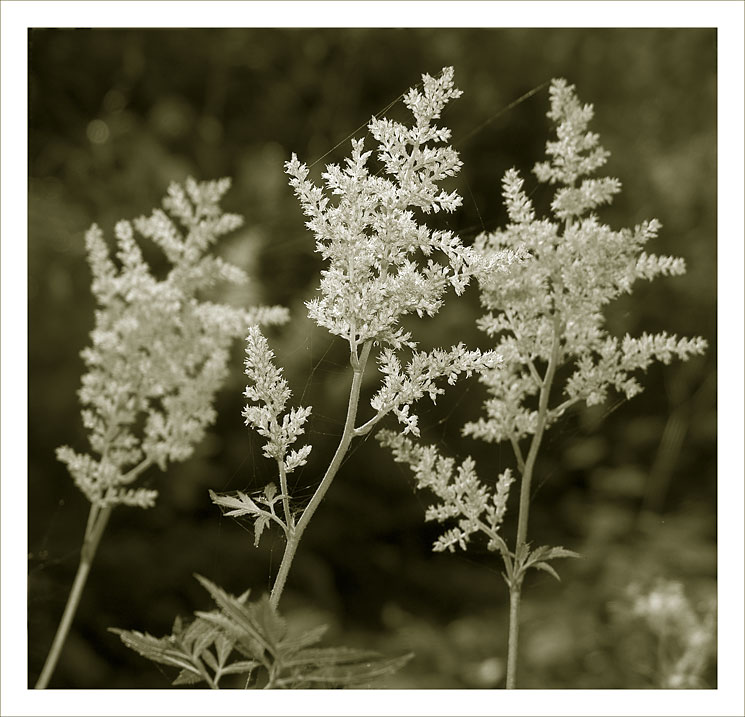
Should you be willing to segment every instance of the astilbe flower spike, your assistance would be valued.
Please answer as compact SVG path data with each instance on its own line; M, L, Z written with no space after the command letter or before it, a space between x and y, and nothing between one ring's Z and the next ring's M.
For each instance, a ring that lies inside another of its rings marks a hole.
M92 289L98 304L90 346L81 353L87 369L79 394L93 454L81 454L64 445L57 455L67 465L75 482L93 505L104 507L121 503L150 508L158 492L130 485L151 464L164 470L169 462L186 460L214 418L213 399L227 374L230 344L256 321L269 324L286 322L288 312L282 307L259 307L247 310L199 299L198 293L220 281L240 283L247 279L243 271L206 251L221 236L238 228L244 222L239 215L222 213L217 203L230 186L229 179L202 183L189 179L184 188L173 183L164 202L165 211L157 208L150 216L116 223L118 267L112 259L100 229L94 224L85 236L93 280ZM163 280L154 277L135 239L135 230L158 245L172 266Z
M529 398L540 394L545 381L538 370L540 364L573 365L574 370L565 383L563 401L547 407L544 428L558 419L573 404L583 402L589 406L604 402L610 387L630 398L643 390L636 375L655 361L685 360L704 351L707 343L699 337L689 339L663 333L618 339L605 331L603 307L624 293L631 293L635 280L684 274L686 265L682 259L645 253L644 246L658 235L661 224L654 218L632 229L613 230L590 212L621 190L618 179L587 177L606 163L609 154L599 143L598 136L586 130L594 111L591 105L580 105L573 87L562 80L553 80L551 87L551 108L548 115L557 126L557 140L546 143L551 160L535 164L534 172L540 181L558 185L551 206L554 220L536 219L534 209L523 189L523 181L515 169L506 171L502 186L510 224L502 230L477 238L477 250L486 256L510 249L523 249L523 260L510 265L500 276L484 274L480 277L481 303L489 312L478 321L481 329L497 339L496 349L505 360L501 371L481 374L491 396L485 405L486 417L466 426L465 433L491 442L516 441L537 432L539 415Z
M420 89L411 89L403 99L414 118L413 126L373 117L367 127L376 143L380 172L368 168L373 151L365 149L363 140L352 140L351 153L343 166L329 164L323 173L324 186L317 186L310 178L310 169L294 156L284 165L324 263L318 295L307 303L309 316L320 326L343 338L349 347L352 376L346 420L339 444L313 497L297 518L289 508L286 473L305 462L311 450L309 444L287 454L288 448L302 432L311 408L294 408L280 417L291 394L259 329L252 329L247 340L252 349L246 364L249 383L245 394L249 401L243 416L267 441L263 453L276 461L281 491L252 500L246 496L213 496L213 500L234 515L251 515L256 521L257 537L270 521L282 526L287 545L272 591L272 605L278 604L300 538L338 471L353 439L367 434L385 417L393 413L408 434L419 435L418 418L411 406L425 395L433 401L444 391L442 383L454 384L458 377L497 367L497 354L467 349L463 344L430 351L417 351L415 337L400 324L405 315L434 316L442 305L448 288L461 295L473 276L509 260L508 252L487 257L462 244L451 232L429 229L421 214L454 211L462 202L457 192L443 190L439 184L459 171L461 164L456 151L447 145L451 131L435 124L447 103L461 94L453 83L453 68L444 68L439 77L423 76ZM362 379L372 351L376 350L382 385L369 401L374 415L358 426L357 419ZM285 514L280 517L273 509L274 502L282 499Z
M229 179L199 183L190 178L183 187L173 182L161 208L132 222L120 220L114 229L117 241L116 259L112 258L100 228L94 224L85 235L86 246L93 277L92 290L98 304L90 345L82 353L86 368L79 394L83 424L88 431L91 453L80 453L68 446L58 447L57 456L66 465L74 481L91 503L78 569L62 618L36 686L46 688L54 671L83 590L96 550L113 508L118 504L148 508L154 505L157 490L133 484L143 472L155 464L163 471L169 463L187 460L215 417L213 401L227 374L230 344L251 325L284 323L289 316L283 307L261 307L245 310L199 298L199 293L220 281L241 283L247 278L242 270L207 252L218 238L242 226L242 217L221 211L218 203L231 184ZM161 248L170 266L165 278L159 280L150 269L135 238L135 231Z
M490 549L501 551L510 593L510 623L506 687L515 687L520 593L525 571L532 566L558 577L549 560L577 556L571 551L543 546L530 551L527 534L531 482L543 434L572 404L602 404L611 388L630 399L642 390L638 375L656 361L686 360L705 351L706 343L701 337L681 338L664 332L620 339L609 335L604 327L604 307L623 293L630 293L636 280L684 274L684 260L646 253L643 247L657 236L661 223L653 219L630 229L612 230L591 212L611 200L621 187L618 179L592 176L607 160L609 153L600 145L598 135L587 130L594 108L580 103L572 86L562 79L551 82L549 116L556 128L556 138L545 145L549 159L534 166L538 181L557 186L551 205L551 218L539 219L516 169L506 171L502 184L509 223L504 229L478 236L473 248L483 261L476 262L481 302L487 312L477 323L495 342L494 351L502 358L498 367L487 367L479 374L490 395L484 404L484 416L466 425L463 434L494 443L511 442L520 479L520 503L516 542L512 551L496 531L497 524L483 520L490 493L501 508L512 480L503 472L492 491L478 480L472 459L467 458L456 471L454 460L439 455L434 447L421 448L406 439L386 431L379 434L380 441L392 449L395 460L410 465L418 486L433 491L442 502L427 511L427 519L458 523L435 543L434 550L465 548L475 532L487 536ZM557 369L569 366L561 398L555 389ZM490 259L501 271L490 268Z
M449 231L432 230L418 221L413 210L453 212L462 202L459 194L439 189L437 183L456 174L462 165L455 150L444 144L450 139L450 130L433 125L448 101L462 94L453 85L453 68L445 68L439 78L423 77L423 93L412 88L403 100L417 121L413 128L387 119L372 119L367 127L378 144L377 157L385 169L381 176L367 167L372 150L364 151L364 140L352 140L352 152L344 167L329 164L323 174L326 189L316 186L309 178L309 168L294 157L285 165L292 186L308 219L306 224L316 237L316 249L329 265L323 270L319 297L308 302L309 315L320 325L347 340L353 351L370 339L397 348L414 345L411 335L399 326L400 319L409 313L432 316L440 309L446 289L451 286L461 294L481 259ZM436 261L435 252L445 260Z

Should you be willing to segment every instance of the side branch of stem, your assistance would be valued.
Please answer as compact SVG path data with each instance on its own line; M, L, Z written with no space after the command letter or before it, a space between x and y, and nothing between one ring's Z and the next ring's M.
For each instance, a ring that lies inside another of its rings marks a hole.
M353 353L350 360L353 368L353 375L345 424L339 444L322 480L294 528L288 528L288 538L282 560L270 596L270 602L275 609L278 604L299 543L306 528L329 488L341 465L355 434L354 426L358 408L362 379L372 344L371 340L365 342L358 358Z
M525 467L525 461L521 451L517 437L514 435L510 435L510 440L516 460L518 469L521 474L524 473Z
M289 504L289 496L288 491L287 476L284 461L282 460L277 460L280 483L280 489L282 496L283 509L285 519L284 523L285 527L284 529L286 534L293 526L293 519Z

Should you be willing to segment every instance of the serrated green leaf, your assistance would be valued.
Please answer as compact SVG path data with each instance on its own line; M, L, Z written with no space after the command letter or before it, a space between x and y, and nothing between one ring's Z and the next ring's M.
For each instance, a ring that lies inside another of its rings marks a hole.
M331 688L368 686L375 680L395 672L408 662L414 655L410 654L392 658L386 658L374 652L349 648L315 648L303 651L288 667L290 674L277 680L280 686L298 688L302 687Z
M527 562L531 560L541 560L547 558L547 557L552 547L544 545L537 548L529 553Z
M185 650L190 652L195 658L199 657L205 649L211 645L219 634L219 630L212 624L201 618L196 618L187 628L180 640Z
M228 637L234 641L234 647L246 657L263 660L266 651L271 653L270 647L265 637L253 628L222 613L216 614L204 614L197 612L197 614L212 622L223 631Z
M198 683L204 680L203 676L184 669L182 669L176 678L170 683L174 686L189 685Z
M242 652L247 656L261 659L264 649L274 654L276 650L276 645L270 642L250 609L251 603L245 605L202 576L196 575L197 579L210 594L221 610L220 614L197 612L198 616L224 629L233 640L237 648L242 647Z
M545 561L563 558L581 558L581 555L573 551L566 549L561 546L552 547L550 546L540 546L531 552L526 562L527 565L531 565L538 561Z
M253 613L255 619L262 628L264 633L272 645L279 647L281 642L287 633L287 626L286 622L279 614L276 609L272 606L268 596L264 595L259 601L249 606L249 608Z
M215 640L215 648L219 665L224 666L229 656L233 649L233 643L224 633L220 633Z
M254 660L248 661L238 661L225 666L221 671L223 675L228 674L238 674L247 673L254 669L261 666L261 663Z
M254 547L258 547L261 536L264 530L268 525L270 521L269 517L265 515L260 515L256 520L254 526Z
M300 651L293 658L287 659L284 663L285 667L338 665L347 663L351 664L379 657L379 652L346 647L322 647L320 648L307 648Z
M216 658L214 653L209 649L205 649L201 654L201 658L213 671L217 671L219 668L218 662Z
M260 509L251 498L242 492L238 492L238 499L230 496L219 495L210 490L210 496L213 502L217 505L224 508L232 509L225 513L226 516L237 517L244 515L254 515L260 513Z
M582 555L574 551L566 549L560 546L558 546L550 549L549 554L546 559L569 558L582 558Z
M294 635L283 640L281 644L281 650L284 657L290 657L299 650L310 647L318 643L322 638L328 629L328 625L321 625L304 632L298 635Z
M268 501L272 502L272 498L277 494L277 489L276 485L272 482L265 486L264 491L264 495Z
M183 621L180 615L175 617L171 633L174 637L178 637L183 631Z
M550 564L541 561L541 562L532 563L530 567L545 571L554 577L557 581L561 581L559 574L556 571Z
M111 632L118 634L125 645L147 659L163 664L179 667L198 674L199 670L194 666L191 655L183 651L173 637L156 638L149 634L136 631L127 631L115 628L108 628Z
M523 563L527 560L530 553L530 548L528 543L522 543L517 550L515 556L515 562L519 565Z

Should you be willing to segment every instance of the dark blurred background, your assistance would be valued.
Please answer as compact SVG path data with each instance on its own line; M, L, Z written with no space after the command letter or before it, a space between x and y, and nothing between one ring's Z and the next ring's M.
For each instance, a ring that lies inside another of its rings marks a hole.
M467 240L504 222L499 187L505 169L520 168L538 206L546 207L551 194L530 175L549 133L547 89L502 113L512 101L553 77L565 76L597 111L592 128L612 154L606 173L623 181L623 193L599 215L616 229L656 216L664 226L651 251L685 257L688 275L643 285L608 309L608 326L617 334L664 330L709 339L706 357L649 371L641 397L567 415L543 441L529 531L534 544L562 544L586 557L560 565L561 585L544 573L529 576L524 591L520 681L525 688L633 688L658 686L654 634L623 610L627 588L660 577L681 582L695 611L716 597L716 31L692 29L411 29L37 30L29 35L29 682L36 681L75 573L88 506L53 453L60 443L87 451L76 395L94 310L82 234L94 220L110 235L115 221L150 212L173 179L233 177L224 207L247 217L245 227L221 245L223 255L248 270L254 281L230 298L240 303L283 303L293 311L291 324L268 334L298 402L315 407L308 436L315 446L308 466L292 476L298 504L309 498L342 430L349 376L345 346L306 320L303 302L313 295L321 266L282 167L293 151L309 164L334 149L312 172L347 156L349 135L427 73L453 64L462 95L443 116L465 165L454 185L464 197L463 208L440 221ZM508 598L497 557L478 543L466 554L432 554L439 527L422 523L428 496L414 492L411 477L370 439L357 444L304 537L283 600L283 611L296 625L330 624L329 643L372 647L389 654L413 650L417 657L387 685L395 687L491 687L503 684ZM211 606L192 574L200 573L235 593L267 590L282 553L278 535L268 535L255 550L251 528L221 516L206 491L257 490L274 478L272 464L261 456L261 442L241 424L241 346L235 345L234 372L218 403L219 421L190 461L144 478L161 492L154 510L117 508L107 529L52 686L82 688L166 687L173 677L128 650L106 628L115 626L165 634L176 616ZM424 438L459 456L474 454L486 479L510 464L510 450L459 438L460 426L478 415L484 395L477 381L462 382L436 407L420 404ZM475 288L415 328L423 346L487 343L473 325L480 312ZM517 490L503 532L514 541ZM713 660L703 676L705 686L716 686ZM387 115L407 118L400 101ZM365 389L369 398L377 380L372 371Z

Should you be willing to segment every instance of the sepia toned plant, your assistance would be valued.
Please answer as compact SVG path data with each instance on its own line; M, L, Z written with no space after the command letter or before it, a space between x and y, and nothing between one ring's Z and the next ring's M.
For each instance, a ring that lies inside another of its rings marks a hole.
M487 536L489 549L501 552L510 599L507 688L516 687L519 615L523 579L528 569L535 568L559 577L550 561L579 555L562 547L531 547L528 534L531 485L544 433L573 405L583 403L590 406L604 402L611 389L630 399L642 390L638 375L656 361L686 360L705 351L707 343L701 338L682 338L664 333L614 337L605 330L603 308L623 293L630 293L636 280L684 274L684 260L646 253L644 246L656 237L661 224L653 219L631 229L612 230L592 212L620 191L620 182L613 178L592 176L607 160L609 153L600 145L598 135L587 130L594 111L591 105L579 103L573 86L559 78L551 83L549 116L556 128L556 138L545 145L549 159L534 166L539 182L555 185L550 218L540 219L523 187L524 181L514 168L505 173L502 184L509 223L504 229L478 236L474 247L484 266L509 252L518 259L502 266L502 272L485 269L477 273L481 303L487 313L477 322L480 329L495 340L494 350L501 358L499 365L479 372L489 394L482 417L464 426L463 434L495 444L509 442L513 451L520 492L517 534L511 547L499 531L513 477L511 468L500 474L493 489L480 481L470 456L457 467L453 459L441 456L435 446L421 447L389 430L379 433L380 442L392 448L394 459L412 467L418 487L430 489L443 502L427 510L427 520L457 522L435 543L434 550L467 549L469 541L477 532Z
M313 407L293 404L292 390L261 326L283 324L289 316L283 307L238 308L202 298L217 282L245 282L244 272L209 252L218 238L241 226L242 218L219 209L230 180L170 186L161 211L115 226L115 257L95 224L85 236L97 308L79 396L90 446L87 452L63 445L56 452L91 505L79 566L64 613L37 687L48 686L111 512L117 505L150 508L158 496L145 472L188 459L215 419L214 398L227 377L232 340L245 336L243 422L261 437L267 475L259 490L208 494L224 515L252 522L254 547L273 525L283 538L282 557L266 597L234 596L199 575L216 608L173 623L172 633L159 638L138 630L113 629L125 645L151 661L179 670L172 684L251 688L366 687L403 666L412 655L387 658L369 650L320 646L325 626L295 632L278 610L303 536L356 442L389 423L376 437L435 499L424 518L446 526L432 548L438 552L468 550L481 535L502 560L509 599L506 688L516 688L522 586L531 567L559 578L553 560L580 556L561 546L533 546L528 536L531 490L545 433L574 406L603 404L612 391L630 399L642 391L641 375L654 362L684 361L706 351L706 341L664 333L614 337L606 328L605 308L640 281L685 273L684 260L647 253L662 226L654 218L630 229L613 230L594 214L622 189L618 179L596 175L610 155L588 128L594 112L564 79L551 82L549 116L557 135L546 144L547 159L533 167L538 182L555 188L547 217L540 218L516 168L505 172L501 185L508 221L503 229L479 235L470 247L452 232L431 227L432 214L454 212L462 203L458 193L442 186L463 167L448 129L437 124L449 102L460 97L451 66L437 76L423 75L421 83L401 96L413 119L407 124L374 116L366 126L371 139L353 139L345 162L326 165L318 184L294 153L284 167L323 265L316 294L306 302L309 319L342 341L350 362L345 376L346 412L334 454L321 457L307 434ZM421 441L417 401L440 397L462 377L478 376L487 393L481 416L463 426L463 435L493 444L509 443L515 462L482 480L472 457L460 461ZM476 323L492 343L490 351L471 350L463 343L421 351L414 317L436 317L451 290L459 297L474 280L485 313ZM693 659L695 639L665 669L665 686L694 685L704 667ZM291 495L288 476L306 465L320 467L308 502ZM167 270L148 264L134 234L153 242L167 260ZM514 485L519 491L516 536L505 536L504 523ZM652 598L639 595L633 613L655 629ZM373 365L377 365L376 387L364 396Z
M45 688L51 677L71 623L100 540L113 508L120 505L148 508L154 505L158 491L134 483L154 465L164 471L170 463L187 460L215 417L213 401L227 375L230 345L252 323L278 324L287 321L287 310L281 307L259 307L248 310L200 299L198 294L219 282L241 283L247 280L243 271L208 252L217 239L243 225L240 215L222 213L218 203L231 184L229 179L200 183L188 178L184 186L171 184L161 209L155 209L150 216L116 223L117 252L112 258L99 226L93 225L86 234L87 255L93 276L92 291L98 305L90 346L81 352L86 368L79 394L83 424L88 431L91 453L80 453L66 445L56 452L91 505L78 570L60 625L36 687ZM170 266L165 277L159 280L146 261L135 237L135 231L161 249Z
M364 141L352 139L352 151L343 168L331 163L323 174L325 187L317 187L309 178L309 169L294 156L284 166L316 241L316 250L325 262L317 297L307 302L309 317L348 344L351 375L346 419L340 440L309 503L299 511L292 510L287 475L307 463L312 445L291 448L304 433L312 407L286 407L292 393L259 326L251 326L246 337L245 373L248 379L243 420L264 439L263 456L275 462L277 482L269 482L259 495L209 493L229 517L253 519L255 546L268 526L278 525L285 539L284 553L267 602L245 607L257 616L256 629L269 631L279 618L277 610L302 535L339 471L354 439L365 436L388 414L394 414L407 434L419 435L418 419L411 406L425 395L433 401L444 392L442 381L453 385L458 379L497 365L494 352L468 351L463 344L427 352L416 350L416 340L399 323L406 315L435 316L449 287L461 294L477 271L497 266L503 255L484 256L465 246L450 232L429 229L413 212L452 212L461 202L456 192L444 192L437 183L456 174L462 164L448 143L450 130L433 125L448 101L462 94L453 85L453 68L445 68L437 79L424 74L421 91L412 88L402 100L415 117L412 128L386 119L372 119L367 127L378 144L377 158L384 172L372 173L367 165L373 151L364 151ZM407 662L410 654L390 660L348 648L316 649L316 668L326 665L341 687L392 671ZM117 631L125 644L152 660L164 662L162 650L184 642L178 629L171 636L157 639L135 631ZM269 677L257 682L252 676L258 663L244 661L245 687L315 686L308 676L279 678L280 662L265 663ZM370 400L372 416L359 420L362 382L371 354L376 354L381 380L380 387ZM223 616L210 622L228 636L252 641L245 619L235 620L238 608L226 610L223 604ZM193 675L180 676L175 683L202 678L214 687L195 661L191 662Z
M462 202L458 194L440 189L439 182L458 173L461 165L457 152L448 145L450 131L435 124L447 102L461 95L453 83L453 68L444 68L439 77L422 76L422 89L411 89L402 100L415 119L411 127L386 119L372 118L367 128L378 144L376 155L383 171L372 173L367 164L373 152L364 150L364 140L352 140L352 152L344 167L329 165L323 175L325 187L316 186L309 178L309 169L294 156L286 164L286 171L316 240L316 250L327 264L321 273L319 296L307 302L309 317L348 344L351 375L347 413L340 441L311 500L296 516L290 509L286 474L305 463L311 450L310 444L287 451L301 434L312 408L293 408L283 415L291 391L273 363L274 355L258 328L252 328L247 338L246 371L249 380L244 420L267 440L263 454L276 462L279 490L273 482L256 501L241 493L237 497L213 495L213 500L234 516L250 515L255 521L256 541L269 523L277 524L285 534L286 546L271 593L271 604L277 607L298 545L307 526L337 474L353 440L366 435L387 415L394 414L406 433L418 435L418 419L412 405L426 395L433 401L444 392L443 381L453 385L459 376L497 367L497 356L494 352L468 351L463 344L427 352L417 350L415 338L399 324L405 315L434 316L443 304L445 292L451 287L460 295L476 273L496 270L509 253L485 255L465 246L449 231L431 230L414 212L452 212ZM381 378L380 389L369 399L373 415L359 420L362 381L371 355L375 353Z

